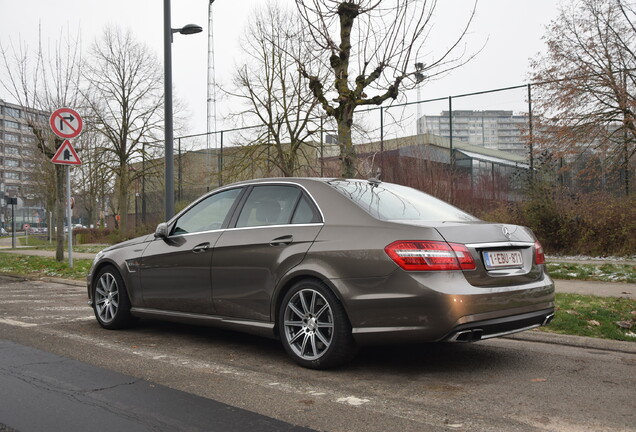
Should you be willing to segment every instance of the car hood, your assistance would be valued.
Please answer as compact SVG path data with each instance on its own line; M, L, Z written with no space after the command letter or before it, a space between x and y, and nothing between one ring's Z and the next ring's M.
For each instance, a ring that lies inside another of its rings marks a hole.
M122 242L109 247L104 249L102 252L106 252L118 249L125 247L143 243L151 241L154 239L154 234L147 234L142 236Z

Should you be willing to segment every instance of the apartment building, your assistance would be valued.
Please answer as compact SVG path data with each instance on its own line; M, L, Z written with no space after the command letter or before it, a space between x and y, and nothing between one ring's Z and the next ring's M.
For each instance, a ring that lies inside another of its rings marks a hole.
M48 113L30 109L6 102L0 99L0 199L6 196L18 198L18 204L16 210L16 225L20 228L25 222L36 227L45 223L44 210L40 204L34 187L33 176L35 153L35 137L27 123L27 118L46 124L48 123ZM4 225L11 211L4 209L0 213L0 224Z
M527 143L523 140L523 131L528 129L528 117L524 115L514 115L513 111L497 110L476 111L472 110L453 110L452 115L452 121L453 141L511 153L520 156L527 156L528 151ZM449 111L442 111L440 115L424 115L418 119L418 133L423 134L427 133L443 137L450 138L450 120Z

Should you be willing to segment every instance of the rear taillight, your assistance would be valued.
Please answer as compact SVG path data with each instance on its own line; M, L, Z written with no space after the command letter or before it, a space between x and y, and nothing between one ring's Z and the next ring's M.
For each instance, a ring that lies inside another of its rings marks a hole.
M386 247L385 251L402 269L410 271L431 271L454 270L472 270L476 268L475 262L465 245L440 241L396 241Z
M538 241L535 241L534 247L535 249L535 264L537 265L541 264L545 264L545 257L543 249L541 245Z

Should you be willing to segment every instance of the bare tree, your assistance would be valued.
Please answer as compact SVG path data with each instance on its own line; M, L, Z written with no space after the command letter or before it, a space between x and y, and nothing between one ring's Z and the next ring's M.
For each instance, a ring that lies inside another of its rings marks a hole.
M263 161L279 170L283 176L296 176L304 161L315 159L315 150L310 143L312 135L316 133L315 119L317 112L318 101L305 84L304 79L298 69L297 62L309 64L312 60L306 51L307 36L300 25L297 13L283 8L278 3L268 2L266 6L256 11L251 17L242 40L242 48L248 59L245 64L237 69L232 78L234 90L226 93L243 101L243 108L230 115L248 125L258 122L261 126L248 129L241 138L249 143L240 154L235 154L233 162L239 168L249 169L254 161Z
M75 146L77 150L81 155L82 165L76 168L74 177L75 183L75 189L80 197L81 205L87 216L87 221L86 225L91 225L96 226L100 215L100 209L104 209L104 192L109 191L112 186L113 174L109 166L106 158L107 154L103 150L106 146L104 136L98 132L89 127L80 137Z
M429 80L463 64L473 56L466 58L465 51L461 45L475 11L474 6L470 17L456 39L439 53L434 53L434 47L428 46L437 1L389 0L296 0L296 5L301 17L302 25L311 36L314 47L309 51L315 54L317 61L307 66L299 62L302 74L308 80L310 88L328 116L336 119L342 164L342 175L348 177L355 175L355 151L352 144L351 134L354 112L357 107L367 105L380 105L389 99L394 100L399 96L400 91L414 85L416 73L423 74ZM324 79L310 67L317 63L330 69L330 78ZM418 72L414 66L415 61L426 61Z
M120 231L126 233L129 208L129 195L131 185L142 172L130 170L130 162L141 158L142 142L152 140L154 134L161 129L162 122L163 92L161 68L156 57L147 46L135 41L131 32L108 26L104 31L100 39L96 40L90 50L83 74L87 84L84 93L90 107L90 118L95 128L106 138L107 144L103 149L108 155L106 160L115 177L120 218Z
M36 138L35 147L49 161L64 141L52 133L46 118L42 113L52 113L55 109L68 106L81 108L81 96L79 89L81 58L81 47L78 37L72 37L67 33L61 35L52 48L48 49L43 48L41 41L36 49L32 50L21 42L14 44L10 42L8 46L0 45L0 53L2 57L3 77L0 81L2 86L22 107L22 112ZM51 190L55 200L47 199L49 205L53 200L55 204L56 229L58 234L56 238L56 260L64 261L64 236L63 236L65 212L64 192L65 184L65 168L56 164L53 170L45 169L40 172L45 175L54 172L54 180L39 179L45 183L56 185Z
M544 37L547 45L547 52L537 57L532 63L534 81L540 82L533 97L536 109L540 115L542 134L539 151L549 150L559 157L566 153L582 154L588 148L607 154L608 164L623 168L625 193L629 194L629 170L630 160L636 151L636 125L634 115L636 108L636 57L635 52L636 34L634 5L621 0L575 0L561 8L559 15L551 22Z

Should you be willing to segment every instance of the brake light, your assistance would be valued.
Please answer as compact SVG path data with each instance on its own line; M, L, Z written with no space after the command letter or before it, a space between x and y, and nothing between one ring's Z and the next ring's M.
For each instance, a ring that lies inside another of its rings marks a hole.
M539 241L535 241L534 247L535 249L535 263L536 265L545 264L545 255L542 247Z
M450 243L449 244L455 253L457 257L461 270L475 270L476 266L475 262L467 247L464 244Z
M396 241L386 247L385 251L402 269L410 271L433 271L456 270L474 270L476 267L475 262L465 245L440 241Z

